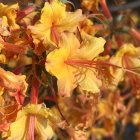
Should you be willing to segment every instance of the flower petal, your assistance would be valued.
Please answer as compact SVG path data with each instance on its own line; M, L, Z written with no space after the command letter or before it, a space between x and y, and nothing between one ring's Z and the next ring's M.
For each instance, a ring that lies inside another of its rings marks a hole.
M17 12L15 12L19 9L18 4L19 3L15 4L11 5L12 6L5 5L1 3L0 4L0 17L6 16L8 20L8 24L11 30L12 29L17 29L20 27L16 24L16 20Z
M89 36L91 35L84 34L83 36L84 42L83 40L83 44L77 53L78 57L82 58L83 59L91 60L96 57L101 53L104 51L104 47L105 41L104 39L100 37L100 38Z
M85 76L84 76L82 81L79 80L79 84L82 90L85 90L89 92L96 93L100 92L99 86L100 88L101 84L101 81L98 79L97 78L95 75L95 73L93 71L87 70L85 74Z

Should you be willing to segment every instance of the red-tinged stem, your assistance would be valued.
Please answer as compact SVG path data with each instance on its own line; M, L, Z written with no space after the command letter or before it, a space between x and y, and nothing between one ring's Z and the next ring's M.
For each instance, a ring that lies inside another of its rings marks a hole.
M13 73L17 75L20 74L24 66L21 66L17 67L17 68L13 70Z
M112 16L107 5L106 0L100 0L100 4L106 17L110 20L112 20Z
M26 16L33 11L34 11L34 7L32 6L30 6L28 7L22 11L19 11L17 15L17 21L19 21L25 17Z
M52 97L47 96L45 99L46 100L51 101L55 103L57 101Z
M118 45L120 48L123 44L123 40L121 35L119 34L118 33L115 37Z
M32 115L29 117L29 121L28 134L28 140L34 140L35 134L34 136L35 132L35 117L36 116Z
M38 101L38 96L39 88L39 84L38 80L34 77L33 83L32 86L32 92L31 99L31 103L36 104Z
M111 49L112 40L111 42L111 40L107 42L106 45L105 52L104 50L103 55L108 55L110 53Z
M133 28L132 27L129 31L129 32L134 38L140 42L140 32Z
M5 42L0 40L0 43L4 45L3 49L7 51L8 51L21 54L26 54L27 50L28 49L24 46L11 44L12 43Z

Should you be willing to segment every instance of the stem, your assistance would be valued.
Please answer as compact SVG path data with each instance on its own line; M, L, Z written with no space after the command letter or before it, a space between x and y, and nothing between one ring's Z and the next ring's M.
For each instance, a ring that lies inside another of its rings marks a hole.
M100 4L106 17L111 21L112 21L112 16L107 5L106 0L100 0Z
M118 45L120 48L123 44L123 40L121 35L119 34L118 33L115 37Z
M7 51L8 51L21 54L26 54L27 50L28 49L24 46L19 45L15 45L11 43L5 42L1 40L0 39L0 43L5 46L2 48Z
M108 55L110 53L111 49L112 41L110 40L106 43L105 52L104 50L103 55Z
M22 65L20 66L19 66L13 70L13 73L17 75L20 74L24 66Z
M32 6L30 6L28 7L22 11L19 12L17 16L17 20L18 22L26 16L33 11L34 11L34 7Z
M36 104L38 101L38 94L39 88L39 84L38 80L34 77L33 83L32 86L32 92L31 99L31 103Z

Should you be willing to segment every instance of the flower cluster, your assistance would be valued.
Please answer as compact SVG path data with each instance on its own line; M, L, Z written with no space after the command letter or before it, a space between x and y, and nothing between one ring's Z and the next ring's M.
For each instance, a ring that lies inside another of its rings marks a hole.
M15 140L49 140L53 139L70 140L88 140L109 138L113 139L119 132L118 139L124 138L127 125L131 124L137 128L140 123L139 110L140 97L140 32L130 24L131 19L123 14L133 14L131 11L117 14L114 18L107 7L106 0L81 0L78 5L67 0L56 0L44 1L39 0L34 2L17 3L12 5L6 5L0 2L0 139ZM137 130L134 137L139 140L140 136L140 131ZM119 130L116 127L120 123Z

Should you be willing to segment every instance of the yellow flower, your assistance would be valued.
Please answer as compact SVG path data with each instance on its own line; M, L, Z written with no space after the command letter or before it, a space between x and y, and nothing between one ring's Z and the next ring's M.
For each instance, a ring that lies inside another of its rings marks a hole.
M30 128L29 130L30 125L35 125L34 127L35 131L35 135L34 135L36 140L50 140L54 135L54 133L50 125L50 123L48 119L51 115L50 110L47 108L46 108L44 104L28 104L27 106L22 109L22 110L18 112L17 117L15 121L16 122L11 123L9 132L10 136L6 139L9 140L27 140L29 135L28 135L30 132ZM30 116L34 116L35 118L35 124L30 123L29 125L29 120Z
M84 36L84 40L81 46L75 35L74 35L70 33L63 35L63 40L60 41L60 48L53 51L49 53L46 59L46 70L58 78L58 90L60 95L65 96L70 96L70 95L72 91L76 86L80 86L82 90L84 90L95 93L99 92L99 90L100 80L97 79L95 70L91 68L90 67L93 59L98 56L98 54L102 52L104 49L103 45L104 47L105 39L101 38L92 37L88 35Z
M135 125L138 125L140 122L140 113L138 112L137 112L133 114L132 119L132 120Z
M84 19L84 20L80 22L80 29L87 33L87 34L92 35L93 35L97 32L94 26L92 21L88 19Z
M99 0L82 0L82 6L87 9L89 10L93 10L98 9L99 4Z
M4 69L0 68L0 86L7 90L10 95L15 97L16 101L18 102L16 103L22 104L24 100L24 98L26 95L27 88L28 86L25 80L26 77L23 75L16 75L11 72L3 70Z
M82 12L81 10L78 10L74 12L66 12L66 8L65 4L64 4L57 0L53 0L51 3L47 2L45 3L44 7L41 12L41 17L39 21L35 26L31 26L29 27L31 30L34 41L34 43L39 42L36 40L43 41L43 44L45 44L47 48L48 46L46 45L51 44L55 46L58 45L61 33L65 31L74 32L78 25L81 20L83 19Z
M14 4L9 6L10 5L5 5L2 3L0 3L0 17L1 19L4 15L7 19L7 20L9 27L11 30L16 29L20 28L19 27L16 23L16 14L17 16L16 10L18 10L19 9L18 4Z
M139 57L140 53L140 49L135 47L133 44L124 44L118 51L116 54L117 55L112 56L110 60L110 63L115 65L121 68L115 68L115 67L110 69L112 74L114 77L114 79L112 83L113 83L113 87L112 85L111 88L117 87L116 86L121 80L123 80L125 72L128 72L128 75L132 74L133 76L137 76L137 73L133 72L133 70L138 70L136 69L140 68L140 61Z
M1 107L4 103L3 96L2 98L3 93L3 89L4 88L0 87L0 105Z
M5 55L1 54L0 55L0 63L5 63L6 61L6 59Z
M5 36L9 36L10 34L10 32L8 30L9 25L8 27L7 17L5 16L2 17L0 17L0 35Z

